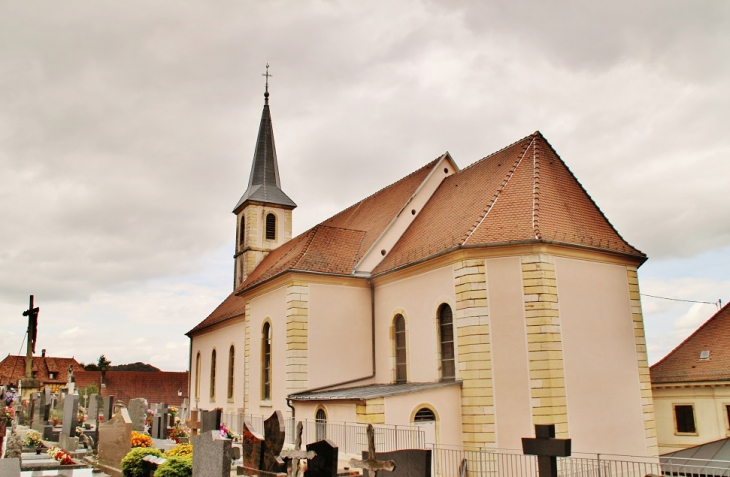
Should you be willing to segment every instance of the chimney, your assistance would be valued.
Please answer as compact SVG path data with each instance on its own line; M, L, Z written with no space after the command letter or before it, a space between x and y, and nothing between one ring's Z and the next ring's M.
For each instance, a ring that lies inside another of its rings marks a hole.
M46 355L46 349L42 349L42 357L45 357Z

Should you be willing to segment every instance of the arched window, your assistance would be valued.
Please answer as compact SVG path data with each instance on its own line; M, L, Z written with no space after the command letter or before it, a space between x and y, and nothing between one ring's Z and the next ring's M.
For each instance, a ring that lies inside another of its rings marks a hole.
M227 391L227 395L228 399L233 399L234 379L234 369L235 349L233 345L230 346L229 353L228 376Z
M264 324L262 332L262 342L261 346L262 350L261 371L261 396L263 400L271 400L271 326L268 322Z
M439 323L440 344L441 358L441 380L455 380L454 342L453 321L453 315L451 307L447 304L443 304L439 309L438 315Z
M402 315L397 314L394 321L395 337L395 347L396 369L396 383L403 383L407 382L407 370L406 335L405 320Z
M201 362L201 356L199 351L197 354L196 360L195 383L195 396L196 400L199 399L200 395L200 384Z
M326 428L327 418L325 410L321 408L316 411L315 417L316 425L316 440L319 441L323 440L327 438L326 433Z
M435 421L436 419L434 414L432 410L424 407L418 410L414 418L414 422L422 422Z
M211 361L210 384L210 397L212 401L215 397L215 393L216 371L216 351L214 348L211 355Z
M245 242L245 217L241 216L239 231L239 244L243 245Z
M267 240L276 240L276 217L274 213L268 213L266 217L265 235Z

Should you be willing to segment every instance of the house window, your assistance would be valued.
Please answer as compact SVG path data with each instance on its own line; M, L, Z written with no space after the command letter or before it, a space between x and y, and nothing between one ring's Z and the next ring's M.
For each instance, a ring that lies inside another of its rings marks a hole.
M674 407L676 427L676 433L689 433L693 434L696 433L696 429L694 411L694 405L675 405Z
M266 221L265 234L267 240L276 240L276 216L272 213L268 213L266 217Z
M49 379L53 380L56 379L56 373L52 372L50 372L49 375Z
M195 383L195 394L196 400L199 399L200 395L200 383L201 361L201 356L199 351L197 354L196 360Z
M316 425L316 440L319 441L326 439L326 424L327 420L326 413L323 408L322 410L321 408L316 411L315 417Z
M268 322L264 324L262 332L262 359L261 363L262 367L261 374L261 396L263 400L271 400L271 327Z
M441 376L442 380L455 380L454 342L453 321L453 315L451 307L447 304L443 304L439 309L439 326L440 340L441 362Z
M234 367L235 349L233 345L230 346L229 353L228 380L227 386L228 392L227 390L227 395L228 399L233 399L234 373Z
M240 221L239 236L239 244L243 245L245 242L245 217L242 216Z
M726 411L728 425L728 429L730 429L730 405L726 405L725 407Z
M217 350L213 349L211 357L211 361L210 384L210 396L211 400L215 399L215 393L216 371L216 351Z
M405 319L401 314L397 314L394 321L395 337L395 347L396 369L396 383L403 383L407 382L407 360L406 337Z
M436 419L434 414L432 410L428 408L422 408L417 411L414 417L414 422L422 422L435 421Z

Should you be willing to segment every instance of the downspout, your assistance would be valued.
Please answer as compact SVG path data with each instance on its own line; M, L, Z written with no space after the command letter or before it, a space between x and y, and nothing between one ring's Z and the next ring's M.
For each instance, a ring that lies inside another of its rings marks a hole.
M192 364L192 341L193 337L189 336L190 343L189 346L189 355L188 376L187 374L188 382L188 417L190 416L190 412L192 409L192 405L191 398L192 394L191 389Z
M290 397L301 393L314 392L325 389L348 384L368 379L374 378L376 374L375 336L375 305L374 286L371 280L369 278L368 282L370 290L371 300L371 347L372 351L371 355L372 371L370 375L340 382L308 389L291 395L287 397L287 405L291 408L294 416L294 409L290 403L292 399Z

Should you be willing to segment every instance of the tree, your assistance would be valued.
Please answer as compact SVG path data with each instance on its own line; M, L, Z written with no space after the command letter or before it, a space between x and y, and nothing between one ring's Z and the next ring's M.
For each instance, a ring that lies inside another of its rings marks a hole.
M102 354L98 359L97 365L99 370L104 371L108 370L111 363L111 361L106 359L105 355Z

